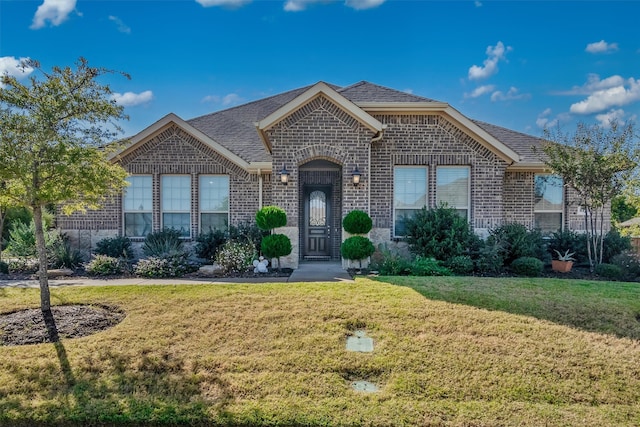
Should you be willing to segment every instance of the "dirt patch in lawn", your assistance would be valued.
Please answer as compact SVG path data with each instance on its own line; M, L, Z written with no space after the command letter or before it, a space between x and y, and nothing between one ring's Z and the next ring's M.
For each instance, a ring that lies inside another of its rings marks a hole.
M107 329L116 325L124 319L125 313L116 307L80 305L53 306L51 310L59 338L77 338L93 334ZM0 315L0 344L5 346L35 344L52 342L50 330L48 330L42 311L38 309L28 309Z

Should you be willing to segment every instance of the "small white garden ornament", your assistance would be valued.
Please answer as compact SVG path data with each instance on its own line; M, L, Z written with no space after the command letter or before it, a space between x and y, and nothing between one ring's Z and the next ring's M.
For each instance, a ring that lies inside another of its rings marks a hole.
M267 273L268 271L267 267L268 265L268 260L267 260L262 256L260 256L258 260L254 260L253 264L254 268L254 273Z

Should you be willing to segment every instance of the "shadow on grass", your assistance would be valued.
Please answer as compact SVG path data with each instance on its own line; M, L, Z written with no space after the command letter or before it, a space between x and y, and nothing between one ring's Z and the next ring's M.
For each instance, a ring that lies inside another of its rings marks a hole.
M483 309L501 311L514 314L530 316L586 331L610 334L622 338L640 340L640 284L634 283L557 279L551 279L456 277L422 277L392 276L375 278L378 281L408 287L430 299L471 306Z

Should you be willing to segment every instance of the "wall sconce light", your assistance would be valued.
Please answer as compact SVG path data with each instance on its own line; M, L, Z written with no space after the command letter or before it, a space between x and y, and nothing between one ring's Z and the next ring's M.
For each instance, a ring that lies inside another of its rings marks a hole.
M361 176L360 170L359 172L358 168L356 164L352 173L351 172L354 187L359 185Z
M290 172L287 170L285 165L283 162L283 167L281 171L280 172L280 178L281 182L283 185L287 185Z

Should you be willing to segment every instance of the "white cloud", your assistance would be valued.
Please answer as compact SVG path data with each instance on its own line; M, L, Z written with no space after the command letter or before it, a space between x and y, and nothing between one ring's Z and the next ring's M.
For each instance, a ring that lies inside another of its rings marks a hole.
M413 94L414 93L413 89L409 88L407 88L402 91L409 94Z
M478 80L487 78L498 72L498 62L501 60L506 60L506 53L512 50L508 45L506 48L500 40L495 46L487 46L486 53L488 57L483 63L483 66L474 65L469 68L468 75L469 80Z
M319 3L324 4L331 3L333 0L286 0L284 7L284 11L297 12L305 10L310 5ZM357 10L363 10L377 7L384 3L387 0L344 0L344 5Z
M21 62L30 59L24 57L18 58L7 56L5 57L0 57L0 76L5 75L13 76L19 79L25 78L35 70L30 67L21 67ZM0 81L0 88L4 86Z
M153 99L153 95L152 91L147 90L138 94L131 92L126 92L123 94L117 93L113 93L113 98L118 105L125 106L134 106L147 103Z
M491 92L495 89L495 85L484 85L476 88L470 93L465 93L464 96L466 98L477 98L481 96Z
M611 124L611 121L616 121L621 124L624 124L624 120L625 114L624 110L620 109L613 109L606 113L596 115L595 118L599 121L601 126L605 128L609 128Z
M600 90L596 90L590 94L587 98L577 103L572 104L570 108L570 112L576 114L587 114L598 113L609 109L613 107L620 107L640 100L640 81L630 77L629 79L616 86L610 87Z
M598 74L590 73L587 78L587 82L581 86L575 86L570 90L556 93L562 95L589 95L599 90L603 90L614 87L619 86L624 84L624 78L618 75L614 75L601 80Z
M501 91L495 91L491 96L491 101L495 102L498 101L502 101L515 100L526 99L530 98L530 94L521 94L517 88L512 86L507 92L506 94Z
M474 5L477 7L482 7L483 4L480 1L476 0L474 2Z
M608 53L613 52L618 50L618 43L608 43L602 39L601 41L588 44L585 49L586 52L593 53Z
M237 8L241 7L251 2L253 0L197 0L195 1L204 7L220 6L224 7Z
M374 8L379 6L387 0L345 0L345 5L356 10L362 10Z
M114 22L117 26L119 31L123 33L130 34L131 32L131 28L126 25L121 19L115 16L109 16L108 18L109 20Z
M68 16L75 8L76 4L76 0L44 0L42 4L37 9L32 22L31 29L39 29L44 27L49 20L52 26L57 26L64 22L68 17Z
M546 108L543 112L539 114L536 120L536 125L540 128L542 129L546 127L554 127L557 125L558 121L557 119L550 119L552 112L551 108Z
M204 103L209 103L220 104L226 107L230 106L237 105L245 100L238 95L234 93L230 93L224 96L212 95L207 95L200 101Z

